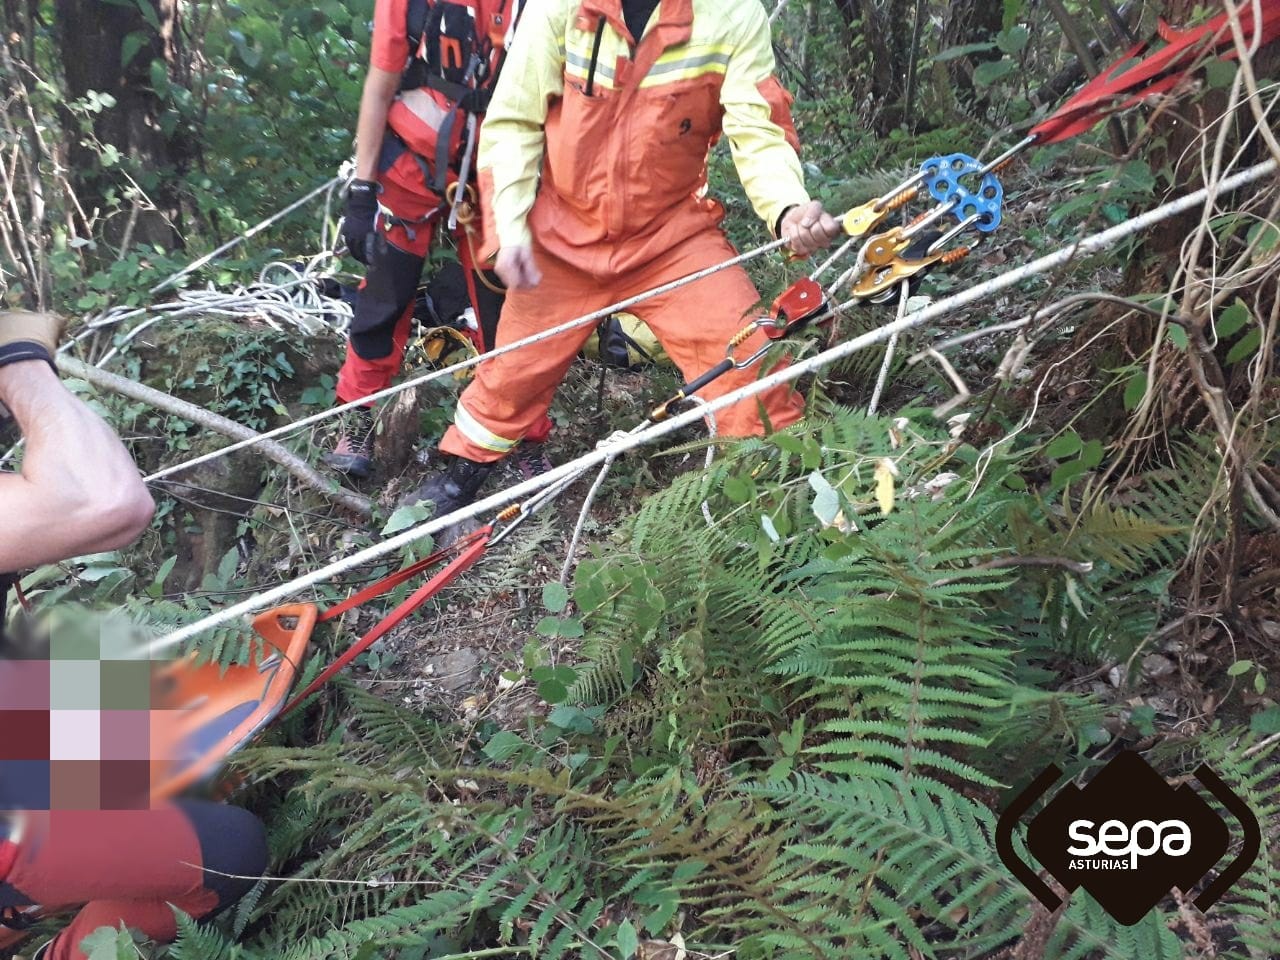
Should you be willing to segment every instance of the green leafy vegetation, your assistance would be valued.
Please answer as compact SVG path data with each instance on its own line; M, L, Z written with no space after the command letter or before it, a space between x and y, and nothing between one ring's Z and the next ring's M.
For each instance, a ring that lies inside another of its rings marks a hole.
M1280 398L1275 379L1280 233L1271 181L1131 241L904 336L890 364L879 417L866 414L885 348L866 349L804 383L811 414L801 426L733 444L682 432L669 447L620 459L602 488L569 579L557 580L579 498L539 517L360 661L352 675L233 760L234 798L266 819L273 865L251 894L211 925L179 916L179 941L162 947L104 928L86 946L94 960L421 960L962 958L1010 960L1253 960L1280 955L1280 715L1275 686L1280 620ZM0 296L5 306L54 307L74 316L78 354L261 431L329 406L343 342L336 330L197 308L176 317L142 311L155 301L251 284L270 261L319 263L335 279L355 279L324 254L337 215L324 197L159 293L155 285L329 178L348 154L368 50L372 3L115 0L124 28L68 30L66 3L2 6L4 76ZM995 156L1088 74L1079 47L1105 65L1124 52L1111 13L1147 37L1159 12L1189 23L1174 4L791 1L774 24L780 75L793 91L810 190L838 211L888 191L934 155ZM163 632L421 522L422 507L396 508L452 413L453 382L421 391L395 428L384 408L374 521L362 524L250 451L155 484L157 519L139 545L31 572L27 591L42 609L117 608ZM1206 919L1182 890L1133 927L1122 927L1081 890L1055 915L1037 905L998 859L993 836L998 811L1049 762L1083 780L1122 748L1140 749L1171 779L1208 762L1264 823L1263 855ZM937 299L1199 186L1215 156L1256 163L1267 149L1249 100L1271 106L1232 63L1212 62L1196 88L1067 143L1038 149L1004 172L1005 222L962 263L933 273L912 293ZM566 460L637 419L676 387L669 369L622 374L579 363L555 401L552 453ZM72 381L67 384L115 424L147 473L226 443L203 425ZM708 164L730 238L745 250L765 239L722 146ZM893 305L866 305L792 344L797 358L887 322ZM307 595L324 606L427 552L422 543ZM235 624L203 636L194 647L223 666L248 661L247 632ZM317 631L308 678L371 623L355 617ZM751 264L766 302L813 267L775 259ZM109 58L115 89L77 88L72 58ZM480 664L453 690L426 667L465 648ZM289 448L316 463L337 427L289 435ZM1027 317L1029 323L947 348L946 339ZM1253 77L1276 77L1275 43L1253 58ZM94 327L121 306L143 312Z

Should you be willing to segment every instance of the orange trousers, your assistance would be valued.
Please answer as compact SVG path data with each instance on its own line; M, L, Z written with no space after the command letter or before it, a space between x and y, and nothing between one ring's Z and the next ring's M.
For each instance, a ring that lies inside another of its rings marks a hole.
M476 378L461 396L455 420L439 445L444 452L480 462L495 462L512 449L545 416L555 392L592 329L585 326L481 363ZM543 278L535 288L508 293L497 330L499 347L733 257L737 254L720 230L709 226L642 268L620 275L597 277L554 257L534 239L533 253ZM654 331L687 382L723 360L728 340L754 316L760 297L745 271L740 266L727 269L665 294L642 301L630 310ZM803 414L803 398L787 385L740 402L716 414L717 433L730 437L763 433L761 407L774 430L796 422ZM708 401L750 383L758 374L758 367L731 371L698 393ZM759 330L735 352L739 358L751 355L766 339Z

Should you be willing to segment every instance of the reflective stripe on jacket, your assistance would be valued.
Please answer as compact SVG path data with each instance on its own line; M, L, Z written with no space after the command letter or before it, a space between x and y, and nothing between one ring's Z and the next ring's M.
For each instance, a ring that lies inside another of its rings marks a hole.
M528 6L490 105L481 139L479 162L488 236L505 245L528 243L533 228L550 251L597 274L629 269L722 215L719 205L705 198L707 152L723 132L728 137L738 174L755 210L771 229L787 206L808 201L789 112L790 98L776 79L767 16L758 0L663 0L637 46L625 27L619 0L547 0Z

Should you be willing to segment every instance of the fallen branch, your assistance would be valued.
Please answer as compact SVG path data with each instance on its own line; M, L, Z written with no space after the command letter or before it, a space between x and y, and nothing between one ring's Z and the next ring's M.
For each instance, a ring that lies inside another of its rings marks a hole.
M57 366L66 374L84 380L97 387L111 391L180 417L236 440L253 440L259 436L257 432L199 406L137 382L102 370L65 355L58 355ZM340 488L334 489L333 484L301 458L277 442L266 440L255 445L263 455L286 469L303 484L321 494L336 504L354 512L367 519L372 516L372 502L362 495Z

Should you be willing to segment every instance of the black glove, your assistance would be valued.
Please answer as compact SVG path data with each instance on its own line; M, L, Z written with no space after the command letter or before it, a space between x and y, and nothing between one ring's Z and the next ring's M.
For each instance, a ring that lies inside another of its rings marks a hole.
M357 260L367 265L371 254L375 228L375 220L378 209L377 195L379 189L376 182L354 179L348 190L341 232L349 253Z

